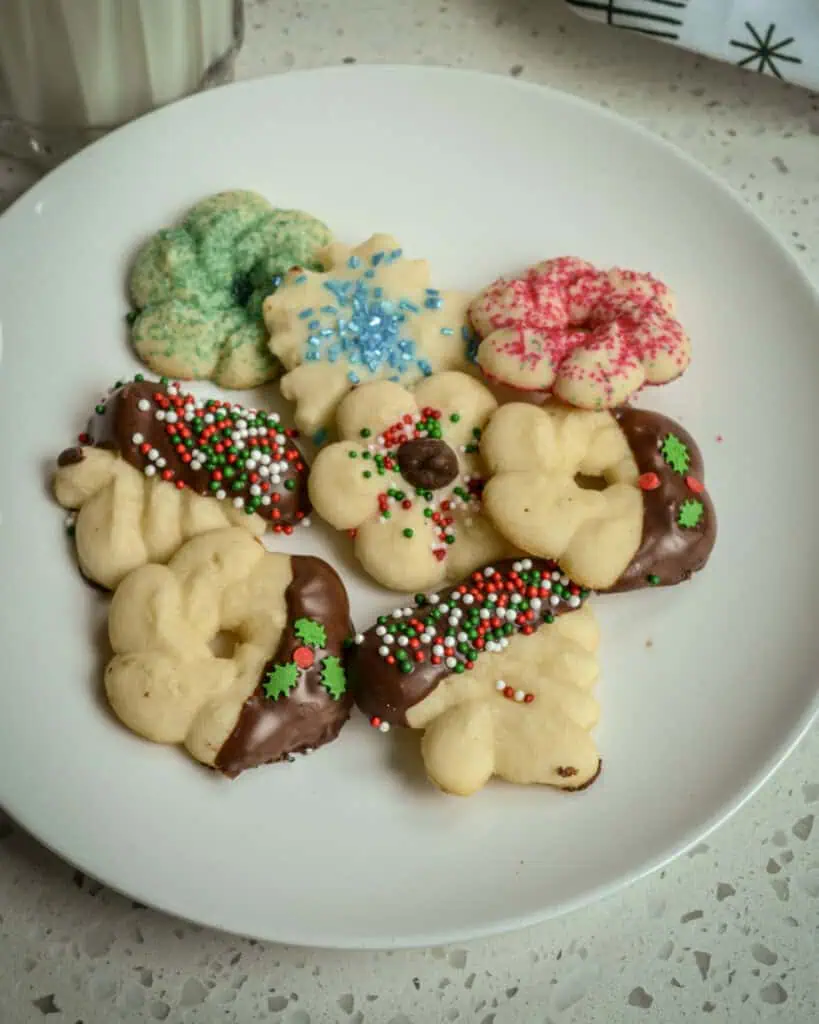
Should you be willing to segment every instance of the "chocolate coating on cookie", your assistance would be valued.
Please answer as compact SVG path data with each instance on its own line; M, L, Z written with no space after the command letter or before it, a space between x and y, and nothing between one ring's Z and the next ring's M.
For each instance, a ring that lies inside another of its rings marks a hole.
M198 494L230 501L272 523L275 529L294 525L311 511L307 488L307 467L302 454L292 439L293 432L282 428L276 415L247 409L214 399L202 400L184 393L175 385L137 379L115 389L87 427L91 444L118 451L124 460L147 475L189 488Z
M418 438L406 442L399 447L397 456L398 466L405 481L414 487L432 491L446 487L459 475L459 464L455 452L443 440L432 438Z
M334 697L323 681L328 657L336 667L341 661L345 644L352 632L347 592L339 576L329 564L312 556L292 556L292 579L285 592L287 624L275 655L265 667L261 682L243 705L235 726L218 753L214 765L224 774L232 778L249 768L283 759L294 753L304 752L329 742L336 737L349 716L353 702L351 690L347 689ZM265 694L264 679L274 667L295 665L299 668L298 681L288 693L272 698ZM307 647L294 628L300 620L309 620L323 628L323 641ZM307 658L298 654L310 650Z
M713 504L704 486L704 466L701 453L690 434L672 419L651 411L626 407L612 413L626 438L638 468L644 504L642 537L637 552L617 582L610 588L611 592L629 591L647 586L672 585L685 581L706 564L716 541L717 521Z
M507 559L475 572L458 584L431 595L417 595L414 608L398 609L391 615L380 616L376 624L365 632L363 642L351 650L348 669L358 707L370 718L393 724L407 725L406 712L430 694L450 674L468 672L480 656L503 648L513 634L530 634L562 613L578 609L589 592L570 581L553 560L538 558L517 560Z
M59 455L57 461L58 466L62 468L65 467L78 464L83 461L84 455L81 447L74 446L63 450Z

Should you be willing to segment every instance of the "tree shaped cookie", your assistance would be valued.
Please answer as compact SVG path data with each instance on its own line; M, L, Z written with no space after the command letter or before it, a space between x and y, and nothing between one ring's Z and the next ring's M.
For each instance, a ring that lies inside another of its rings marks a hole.
M104 587L114 588L124 574L145 562L165 562L185 540L208 529L236 524L259 536L266 528L289 534L311 511L306 488L308 469L291 430L283 428L279 416L216 399L203 400L185 392L175 383L146 381L138 374L133 382L119 384L97 408L86 433L80 436L80 445L61 452L54 480L55 497L63 507L77 511L74 532L80 567L85 576Z
M591 735L600 713L591 691L598 678L598 629L590 610L582 605L588 593L568 578L554 562L529 558L499 562L476 571L458 585L441 592L417 596L413 605L380 617L351 650L349 669L358 705L381 732L397 724L424 731L420 749L429 778L444 791L464 796L478 791L494 775L518 784L540 783L568 790L583 789L599 775L600 757Z

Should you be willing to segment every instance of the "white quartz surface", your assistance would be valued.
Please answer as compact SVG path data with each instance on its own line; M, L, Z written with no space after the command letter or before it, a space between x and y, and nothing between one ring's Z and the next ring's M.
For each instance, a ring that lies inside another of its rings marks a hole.
M819 735L815 729L785 766L734 819L667 869L594 906L524 932L452 948L382 954L317 952L252 943L191 926L134 904L76 872L0 816L0 1023L82 1024L165 1021L306 1024L429 1024L474 1021L478 1024L638 1024L772 1020L800 1024L819 1020ZM766 219L819 284L819 98L802 90L577 18L558 0L305 0L258 0L248 5L248 37L238 68L240 78L345 61L446 64L480 69L549 84L620 111L676 143L727 181ZM24 187L25 176L0 160L0 203Z

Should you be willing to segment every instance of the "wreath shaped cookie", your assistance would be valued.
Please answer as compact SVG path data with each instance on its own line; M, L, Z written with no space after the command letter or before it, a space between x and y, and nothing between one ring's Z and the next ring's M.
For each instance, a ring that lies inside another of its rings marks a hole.
M264 316L271 335L270 348L286 369L280 385L283 396L296 403L295 419L299 428L309 435L329 426L338 402L356 385L383 379L408 386L438 370L467 369L469 334L466 316L469 296L460 292L440 291L429 286L429 267L425 260L407 260L394 237L380 233L353 249L335 242L317 253L321 272L298 268L288 273L279 289L264 302Z
M292 533L295 525L308 522L307 467L289 429L282 428L278 414L262 412L215 399L203 400L182 391L178 384L145 381L139 374L134 381L116 386L96 410L87 432L79 436L80 445L61 452L54 480L54 493L61 506L77 512L72 525L80 569L88 579L106 588L113 588L127 572L147 562L166 562L184 541L207 530L230 525L240 526L258 537L268 528L278 533Z
M470 307L471 320L482 340L477 349L477 361L488 378L525 392L552 392L569 405L589 409L612 408L621 405L644 385L662 385L682 375L690 361L690 341L675 315L672 291L650 274L617 268L604 272L584 261L567 256L539 263L515 278L499 278L475 298Z
M344 644L352 633L346 589L332 567L318 558L269 553L243 529L231 528L211 531L185 543L167 565L145 565L126 576L112 598L109 615L109 635L114 655L104 671L105 692L113 711L128 728L155 743L183 745L195 759L231 777L260 764L292 759L334 739L349 716L352 702L342 658ZM233 650L217 657L210 646L225 636L232 638Z
M587 588L618 591L683 582L705 566L717 538L716 512L705 488L703 458L691 435L676 422L655 412L627 407L613 413L581 411L553 402L540 407L514 402L499 409L482 435L481 452L491 473L484 491L484 507L500 533L521 549L559 561L567 573Z
M412 393L389 380L364 384L352 391L338 407L338 431L342 440L324 447L315 459L309 481L309 493L316 511L335 528L352 532L355 553L366 572L387 587L397 590L414 590L434 586L446 579L456 579L476 566L511 549L481 513L483 470L477 449L482 430L497 404L485 385L466 374L453 371L437 374L422 381Z
M282 277L293 265L314 266L315 251L329 243L332 234L323 223L300 211L274 209L262 196L250 191L229 191L210 196L193 207L179 225L156 233L138 253L130 274L130 293L135 312L131 316L131 340L136 353L156 373L182 379L209 379L226 388L250 388L275 377L280 369L267 348L268 339L261 312L263 300L276 288Z
M428 777L445 792L468 796L483 787L493 775L521 784L540 783L568 790L584 789L599 776L601 759L590 733L599 720L599 707L591 692L598 677L598 629L589 607L582 605L588 593L570 580L553 561L525 558L482 568L458 585L440 593L417 596L414 607L400 608L378 619L352 649L349 668L358 705L381 732L397 724L424 731L420 747Z

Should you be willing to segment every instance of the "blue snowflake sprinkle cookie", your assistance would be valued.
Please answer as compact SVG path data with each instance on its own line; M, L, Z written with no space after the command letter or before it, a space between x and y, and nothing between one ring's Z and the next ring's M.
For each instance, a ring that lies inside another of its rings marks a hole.
M468 369L470 333L467 320L469 294L431 288L427 261L406 259L394 237L378 233L354 249L334 242L315 254L323 270L318 273L296 267L288 273L276 293L267 298L262 311L270 334L270 349L287 371L280 382L283 396L296 403L295 419L299 429L311 435L330 426L337 406L347 392L360 383L387 380L407 387L439 370Z

